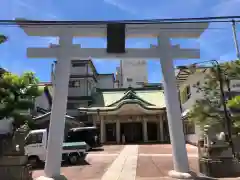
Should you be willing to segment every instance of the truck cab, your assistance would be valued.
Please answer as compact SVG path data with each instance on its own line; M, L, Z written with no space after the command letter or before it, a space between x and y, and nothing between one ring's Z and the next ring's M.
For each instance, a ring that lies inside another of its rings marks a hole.
M29 162L32 166L36 166L39 162L45 162L46 159L47 143L48 136L47 129L41 129L37 130L31 130L25 138L25 145L24 147L25 153L28 157ZM80 158L85 158L86 154L87 146L85 142L73 142L71 143L63 143L62 150L62 161L66 161L67 160L72 164L76 164Z
M25 155L26 155L31 158L31 157L35 156L33 157L37 156L39 161L45 161L46 156L47 142L47 130L45 129L42 129L38 130L34 130L30 131L28 135L26 136L25 141L25 148L24 146L25 151Z

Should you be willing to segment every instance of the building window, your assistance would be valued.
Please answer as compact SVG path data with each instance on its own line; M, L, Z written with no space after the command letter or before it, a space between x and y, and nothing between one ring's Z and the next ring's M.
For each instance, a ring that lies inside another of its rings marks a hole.
M70 80L69 83L69 87L74 88L79 88L81 85L81 81L79 80Z
M195 124L191 122L187 121L184 120L183 124L184 122L184 132L186 135L191 134L195 134Z
M132 82L134 80L131 78L127 78L127 82Z
M72 63L72 67L84 67L86 65L83 63Z
M136 82L137 85L144 85L144 82Z
M42 143L43 133L33 133L35 134L30 134L26 139L26 141L25 139L26 144L37 144Z

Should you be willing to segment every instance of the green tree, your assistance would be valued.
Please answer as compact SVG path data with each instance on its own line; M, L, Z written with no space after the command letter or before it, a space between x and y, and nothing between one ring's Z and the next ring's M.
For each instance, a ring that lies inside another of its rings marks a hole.
M216 65L214 67L207 68L209 69L204 73L206 73L205 80L203 84L196 84L197 89L198 93L202 93L203 97L203 98L196 100L196 101L193 107L190 112L189 116L189 120L192 121L198 125L203 129L205 125L208 125L209 127L214 126L215 129L219 129L219 130L223 128L225 119L224 115L225 114L220 112L220 108L221 108L223 103L221 99L221 95L219 77L219 72ZM240 62L238 59L237 61L233 61L225 63L220 64L221 72L221 76L224 87L228 87L226 86L229 85L229 80L234 79L240 79Z
M40 89L39 91L38 84L39 80L35 77L34 73L30 72L26 72L19 76L15 74L7 72L5 72L0 79L0 119L8 118L12 118L14 120L13 124L15 128L17 128L26 123L30 125L31 121L31 117L29 111L31 109L34 107L34 102L35 98L41 94Z
M240 108L240 96L236 96L234 97L230 100L228 100L227 106L230 108L239 110ZM240 116L238 112L237 114L235 114L232 118L233 120L233 124L234 126L237 130L237 132L240 132Z
M7 41L7 37L3 35L0 34L0 44L1 44Z

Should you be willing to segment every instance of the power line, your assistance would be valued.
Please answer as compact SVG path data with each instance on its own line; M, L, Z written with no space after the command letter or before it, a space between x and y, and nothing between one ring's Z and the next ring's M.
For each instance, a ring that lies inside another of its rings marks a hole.
M185 28L179 27L175 26L177 27L162 27L160 28L148 27L149 30L153 30L157 29L162 30L181 30L194 31L198 31L198 30L200 31L205 30L205 28L196 28L198 27L194 28ZM23 25L24 27L33 28L33 29L36 28L40 29L43 28L48 28L48 25L44 26L37 24L39 25L31 25L27 24L29 25ZM230 27L228 28L229 27L214 28L208 27L207 29L210 30L227 30L231 29ZM74 28L75 25L66 25L62 24L58 26L54 26L50 28L59 28L59 26L67 26L67 28ZM135 30L134 29L138 30L140 29L144 29L144 27L140 27L132 28L131 26L131 29ZM5 27L18 27L18 25L8 25ZM107 27L96 27L99 29L104 29ZM82 26L81 29L88 28L90 27L86 27ZM6 26L4 24L0 24L0 28L2 26Z
M240 22L240 17L240 16L219 16L217 17L210 17L190 18L185 18L165 19L155 19L135 20L126 20L106 21L53 21L33 20L20 19L12 20L0 20L0 24L5 25L12 25L16 24L27 25L89 25L108 24L115 23L134 24L164 24L183 23L221 23L232 22L233 19L239 19L239 20L235 20L236 22Z

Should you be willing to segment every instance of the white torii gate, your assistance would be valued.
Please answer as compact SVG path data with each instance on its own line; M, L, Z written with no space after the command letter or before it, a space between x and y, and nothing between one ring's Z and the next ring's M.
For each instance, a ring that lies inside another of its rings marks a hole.
M85 59L90 57L95 58L113 59L114 58L129 59L131 58L136 59L151 58L160 59L164 83L164 90L167 112L168 121L170 136L173 152L173 158L174 170L170 171L169 175L176 178L190 178L188 160L181 118L180 106L175 79L175 72L173 63L173 59L194 59L200 57L200 49L182 49L178 46L171 46L170 38L198 38L202 33L208 27L208 23L200 23L196 24L192 23L168 24L126 24L126 38L131 37L147 37L152 38L154 37L158 39L158 44L144 49L138 49L132 48L126 49L126 53L122 54L108 54L105 48L80 48L80 45L73 45L72 42L73 37L106 37L106 24L72 25L46 25L42 26L41 24L25 25L19 21L19 25L25 32L28 36L54 36L59 37L59 45L54 46L47 48L27 48L27 56L30 58L57 58L57 62L55 71L56 75L53 101L49 132L45 169L44 169L46 177L56 177L60 176L61 159L62 157L61 152L63 140L65 121L66 108L68 92L68 83L72 59Z

